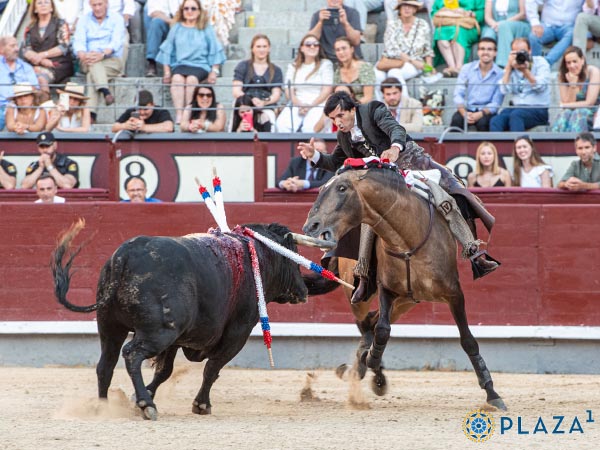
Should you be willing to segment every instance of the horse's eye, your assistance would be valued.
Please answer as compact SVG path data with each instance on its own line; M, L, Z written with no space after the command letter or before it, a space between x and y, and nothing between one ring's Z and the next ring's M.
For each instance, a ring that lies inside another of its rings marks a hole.
M338 186L338 191L341 192L345 192L346 190L346 186L342 185Z

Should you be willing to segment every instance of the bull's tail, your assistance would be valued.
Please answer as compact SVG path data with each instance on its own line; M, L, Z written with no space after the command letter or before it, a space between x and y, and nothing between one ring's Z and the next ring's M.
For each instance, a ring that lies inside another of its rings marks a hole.
M340 286L337 282L322 277L322 276L315 274L303 274L303 279L306 286L308 290L308 295L313 296L326 294L334 290Z
M62 233L59 237L58 243L53 253L51 261L51 265L54 281L54 289L55 295L60 304L70 310L75 312L88 313L96 310L98 306L97 303L87 306L78 306L71 303L67 300L67 291L68 293L71 277L70 270L74 259L81 250L84 244L79 245L76 249L70 251L67 262L63 265L63 259L71 247L72 241L85 226L85 220L80 218L79 220L71 225L69 229Z

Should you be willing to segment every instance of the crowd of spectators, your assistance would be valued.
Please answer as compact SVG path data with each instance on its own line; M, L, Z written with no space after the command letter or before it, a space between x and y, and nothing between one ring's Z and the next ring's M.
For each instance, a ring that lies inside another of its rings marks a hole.
M148 0L144 8L135 0L84 0L85 5L79 15L52 0L32 0L28 24L21 44L13 37L0 37L0 129L15 133L88 132L96 119L98 107L116 102L108 81L123 74L130 43L146 42L146 77L156 77L162 71L164 87L169 86L173 107L172 112L154 102L153 94L143 89L132 94L133 107L123 110L111 130L124 133L209 132L336 132L335 126L323 113L323 104L334 91L346 90L360 105L378 99L409 132L423 130L423 105L411 96L406 81L420 76L427 85L442 77L456 78L451 105L455 109L449 124L454 130L523 132L542 124L557 132L580 132L579 147L590 144L587 132L599 127L600 69L587 62L586 54L592 40L600 35L599 0L434 0L426 3L413 0L327 0L327 6L314 12L292 61L284 71L271 61L271 41L266 34L256 34L250 44L249 58L236 65L232 90L233 103L218 102L214 87L226 58L225 45L200 0ZM514 169L512 174L499 167L495 145L483 142L477 152L475 172L468 182L473 186L497 186L552 187L553 169L542 160L529 137L516 140L513 153ZM383 53L374 65L362 58L361 46L367 11L385 10L387 17ZM37 180L51 177L56 187L74 186L67 172L53 177L50 168L57 169L55 141L53 152L41 151L39 163L28 168L23 187L37 188ZM3 188L10 188L10 167L4 160L0 174ZM68 80L76 70L86 75L86 87ZM588 160L581 157L584 169L571 171L580 176L590 162L595 167L597 155ZM558 84L559 105L551 105L552 84ZM562 180L558 185L567 189L582 185ZM542 46L552 44L551 49L542 57ZM558 107L551 124L551 107ZM553 79L552 66L556 64L558 75ZM282 183L295 186L288 176ZM422 19L424 9L430 20ZM140 22L145 21L145 37Z

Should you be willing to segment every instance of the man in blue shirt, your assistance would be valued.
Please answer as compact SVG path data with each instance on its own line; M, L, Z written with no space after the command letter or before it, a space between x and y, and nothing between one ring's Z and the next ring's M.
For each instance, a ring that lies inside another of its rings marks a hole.
M8 103L8 98L13 96L13 85L23 83L28 83L37 88L39 88L37 77L31 65L30 65L18 57L19 48L16 38L10 36L0 37L0 131L4 129L6 107Z
M142 203L146 202L153 203L160 203L161 200L151 197L147 197L147 187L146 183L144 179L140 177L132 177L126 182L125 189L129 199L123 200L123 202L138 203Z
M103 94L106 107L114 103L114 97L108 88L108 79L120 76L123 70L122 52L125 35L125 27L123 17L112 11L108 11L108 0L89 0L92 12L84 15L78 21L73 43L73 50L80 62L81 70L88 75L86 79L88 87L89 107L95 115L99 95Z
M539 125L548 125L548 110L550 103L550 67L546 59L540 56L532 56L529 41L525 38L516 38L511 45L512 49L500 83L500 89L503 95L511 94L510 107L505 108L490 121L490 131L524 131Z
M491 119L497 112L502 103L503 97L498 82L502 79L503 73L502 69L494 63L497 51L495 39L484 37L478 43L478 54L479 60L464 65L460 70L453 98L457 110L452 118L451 126L465 129L471 126L475 126L476 130L482 132L489 131L489 124Z

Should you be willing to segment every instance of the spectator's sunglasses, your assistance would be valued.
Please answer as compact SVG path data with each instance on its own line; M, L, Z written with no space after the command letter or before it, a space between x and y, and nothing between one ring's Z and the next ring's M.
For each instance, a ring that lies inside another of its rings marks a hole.
M184 6L183 11L198 11L199 8L195 6L191 6L193 7L185 7Z
M197 97L204 98L212 98L213 96L213 94L209 92L210 93L205 93L199 92L197 95Z
M318 42L312 41L310 42L306 42L302 45L309 48L316 48L320 47L320 43Z
M14 85L17 83L16 80L15 73L13 72L9 72L9 76L11 84Z

